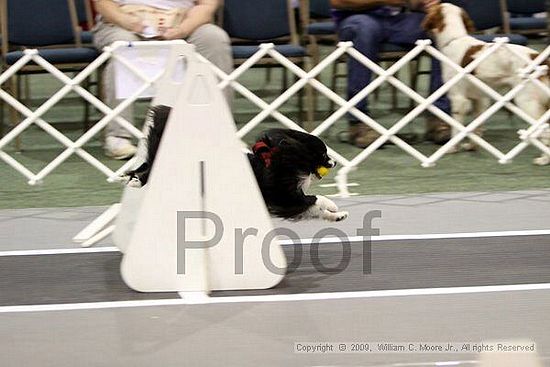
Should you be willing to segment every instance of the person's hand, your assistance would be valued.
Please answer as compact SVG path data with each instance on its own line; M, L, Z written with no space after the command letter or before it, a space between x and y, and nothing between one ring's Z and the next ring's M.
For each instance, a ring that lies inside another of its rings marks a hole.
M181 28L182 27L170 27L160 31L160 38L166 40L170 40L183 39L188 36L187 35Z
M410 0L409 2L411 11L412 10L417 10L426 11L431 7L440 3L440 0Z
M424 10L428 10L433 6L440 4L440 0L422 0L422 6Z
M144 27L143 20L139 17L135 15L131 14L124 14L124 15L120 21L120 26L125 29L135 33L141 33L144 29Z

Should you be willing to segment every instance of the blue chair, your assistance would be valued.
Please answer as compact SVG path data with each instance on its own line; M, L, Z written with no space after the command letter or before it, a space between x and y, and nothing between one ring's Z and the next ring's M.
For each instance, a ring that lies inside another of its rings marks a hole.
M491 29L499 29L501 32L494 34L474 34L471 36L486 42L492 42L497 37L508 37L511 43L526 46L529 40L524 36L519 34L511 33L507 15L507 9L506 0L449 0L444 2L452 3L465 9L473 21L477 31L482 32Z
M92 47L82 47L77 20L75 5L72 0L53 0L49 1L37 0L0 0L0 17L2 40L1 51L1 71L5 70L23 57L25 48L36 48L42 57L64 72L77 72L83 69L98 56L98 51ZM40 66L30 62L22 68L9 82L10 93L20 99L20 76L30 74L46 72ZM13 124L19 119L15 110L11 109L10 116ZM85 120L86 124L88 117L86 113ZM85 102L86 108L89 104Z
M290 0L225 0L218 14L218 21L231 38L232 44L233 57L236 65L240 65L248 59L259 50L259 44L269 42L275 44L275 49L297 65L304 69L308 55L305 47L300 45L294 11ZM270 57L264 57L254 66L259 67L282 67L279 63ZM287 90L287 69L283 67L283 83L282 90ZM307 120L311 122L311 109L308 102ZM300 92L299 100L300 112L304 111Z
M319 53L319 44L322 43L333 45L337 43L336 27L331 15L330 0L302 0L300 3L300 16L302 29L307 43L309 52L312 56L313 64L317 64L320 60Z
M535 18L533 15L537 13L542 13L547 11L546 7L545 0L507 0L507 5L510 16L509 23L510 21L510 27L512 31L522 34L535 34L548 31L548 18Z
M233 55L238 65L258 51L260 43L272 42L276 44L276 49L286 56L299 59L298 62L302 62L307 55L306 49L300 45L296 26L290 1L286 0L224 0L223 8L222 26L231 38L233 45ZM264 61L269 64L269 59Z
M92 8L90 0L74 0L75 5L76 9L79 26L85 25L87 29L83 30L81 28L80 35L81 43L84 45L89 45L93 44L93 34L91 30L94 24L92 12Z

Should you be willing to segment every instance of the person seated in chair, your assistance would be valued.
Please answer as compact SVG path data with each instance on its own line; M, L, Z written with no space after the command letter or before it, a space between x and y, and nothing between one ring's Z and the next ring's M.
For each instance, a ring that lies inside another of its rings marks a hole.
M414 46L415 42L420 39L430 38L422 29L421 24L425 16L425 10L434 5L438 4L440 0L331 0L331 4L339 38L343 41L352 41L356 49L373 61L377 61L380 48L383 43L390 43L403 46ZM367 86L371 80L372 71L350 56L348 60L347 94L349 100ZM349 138L350 143L363 149L378 138L379 134L350 115ZM444 144L449 140L451 131L450 125L431 116L426 120L426 139L438 144ZM442 84L441 68L438 60L432 59L430 90L432 92L439 88ZM450 114L450 102L445 96L433 103L445 112ZM368 115L367 98L355 105L359 110Z
M198 52L226 73L230 73L233 67L233 63L230 39L224 30L212 23L218 4L218 0L92 0L99 17L98 23L94 28L94 44L100 50L116 41L170 40L183 39L190 43L195 45ZM105 136L105 154L115 159L125 159L134 155L137 149L132 143L131 134L114 120L107 125ZM107 104L113 109L120 101L115 98L115 84L113 63L109 62L104 73L104 93ZM132 122L132 106L122 112L121 116ZM226 88L226 97L230 97L230 88Z

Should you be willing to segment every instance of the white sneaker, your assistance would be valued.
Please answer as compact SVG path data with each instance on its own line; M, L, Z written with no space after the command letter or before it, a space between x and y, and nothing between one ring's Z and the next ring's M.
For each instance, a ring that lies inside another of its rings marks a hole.
M119 137L111 136L106 137L104 149L105 149L105 154L109 157L117 160L121 160L126 159L132 157L136 153L137 149L131 142L130 139Z

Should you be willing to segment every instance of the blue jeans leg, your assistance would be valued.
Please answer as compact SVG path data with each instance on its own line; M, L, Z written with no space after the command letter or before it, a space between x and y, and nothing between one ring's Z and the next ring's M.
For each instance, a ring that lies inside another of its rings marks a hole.
M338 31L340 40L345 41L352 41L356 49L370 59L376 62L378 58L379 47L383 37L383 28L380 20L376 17L365 14L356 14L348 17L339 24ZM347 95L348 99L353 97L370 83L372 71L351 57L348 60L348 72ZM368 113L367 99L365 98L356 104L356 107L364 113ZM351 115L350 120L355 119Z
M442 86L443 84L441 69L441 64L439 60L432 57L431 63L430 86L430 93L434 92ZM449 114L451 113L451 107L450 102L446 95L444 95L434 102L434 105L443 111Z

